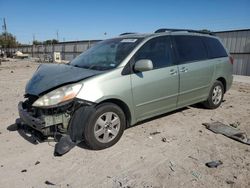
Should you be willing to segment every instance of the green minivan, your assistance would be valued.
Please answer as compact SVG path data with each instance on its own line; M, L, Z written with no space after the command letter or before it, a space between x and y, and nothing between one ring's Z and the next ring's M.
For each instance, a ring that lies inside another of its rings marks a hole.
M202 103L206 108L215 109L222 103L224 93L232 86L233 60L218 38L212 34L193 30L171 29L161 29L151 34L144 34L126 33L114 38L102 41L92 47L77 57L68 64L41 64L26 86L25 93L26 100L18 105L20 120L20 124L39 131L45 137L60 135L60 139L56 146L56 154L61 155L68 151L71 147L83 141L92 149L103 149L114 145L122 136L124 129L143 120L196 103Z

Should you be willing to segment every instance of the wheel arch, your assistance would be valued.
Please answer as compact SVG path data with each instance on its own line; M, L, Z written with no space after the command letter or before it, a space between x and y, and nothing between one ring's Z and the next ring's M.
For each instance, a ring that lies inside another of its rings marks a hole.
M220 77L216 79L216 80L221 82L223 85L224 89L224 93L226 93L227 89L227 85L226 80L224 77Z
M120 107L123 111L125 115L126 119L126 128L128 128L131 124L132 117L131 112L127 104L121 100L120 99L110 98L112 99L107 99L102 101L99 103L97 104L101 104L107 102L115 104Z

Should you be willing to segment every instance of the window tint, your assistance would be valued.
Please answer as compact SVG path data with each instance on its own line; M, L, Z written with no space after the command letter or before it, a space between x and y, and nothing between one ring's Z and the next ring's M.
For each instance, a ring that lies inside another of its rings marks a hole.
M171 45L170 38L168 37L158 37L152 39L142 46L135 55L134 58L134 60L135 62L142 59L149 59L152 61L154 69L165 67L172 65L171 50Z
M207 52L205 46L202 41L200 37L196 36L175 36L176 47L179 55L179 59L180 63L183 63L191 61L202 60L207 59Z
M228 56L224 48L221 43L220 43L218 39L207 37L203 37L203 40L207 47L209 56L211 58L215 58L224 57Z

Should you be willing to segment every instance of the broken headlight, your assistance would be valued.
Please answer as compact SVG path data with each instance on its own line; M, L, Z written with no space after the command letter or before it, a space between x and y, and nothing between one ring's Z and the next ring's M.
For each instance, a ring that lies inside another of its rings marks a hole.
M39 107L47 107L59 104L60 103L70 100L76 97L82 87L82 84L78 83L76 84L72 84L61 87L50 92L44 95L35 101L32 106Z

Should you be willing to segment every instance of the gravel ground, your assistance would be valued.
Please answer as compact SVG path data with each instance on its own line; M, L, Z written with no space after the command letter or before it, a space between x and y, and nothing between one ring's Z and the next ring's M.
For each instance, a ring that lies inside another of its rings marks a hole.
M188 107L141 123L126 130L120 141L112 147L101 151L92 151L81 146L77 147L62 157L53 157L55 142L45 142L34 145L26 140L16 131L10 131L6 129L14 124L18 117L17 106L18 102L23 99L25 85L39 64L28 60L12 60L4 62L0 66L0 145L0 187L116 187L215 187L250 187L250 147L219 134L215 134L204 127L201 123L215 121L220 121L227 124L233 124L250 136L250 77L236 79L231 89L225 96L223 104L217 110L207 110L197 106ZM206 168L205 163L213 160L220 160L224 163L216 168Z

